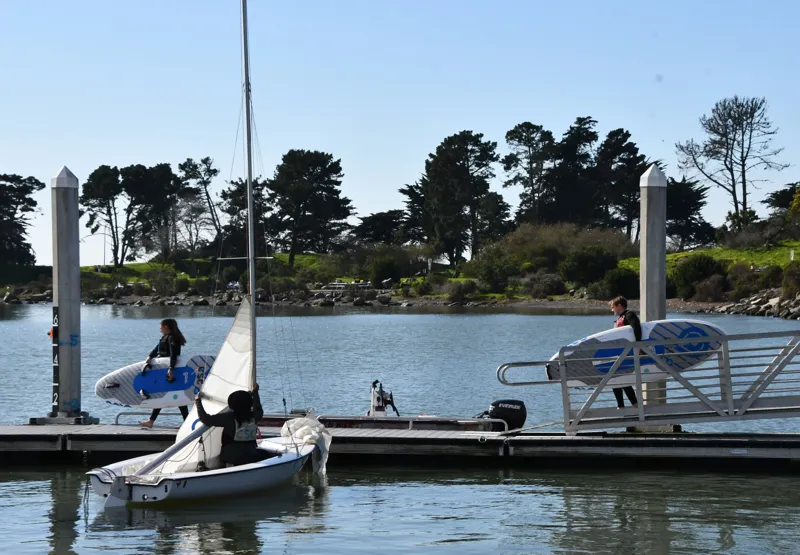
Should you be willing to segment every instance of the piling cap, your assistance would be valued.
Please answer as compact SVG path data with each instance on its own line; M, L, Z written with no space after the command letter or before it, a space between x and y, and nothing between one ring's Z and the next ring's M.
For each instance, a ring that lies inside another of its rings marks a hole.
M659 167L655 164L652 164L640 178L640 188L649 187L667 187L667 181L666 177Z
M77 177L65 166L63 166L57 175L57 176L51 179L51 187L77 188L79 187L79 182Z

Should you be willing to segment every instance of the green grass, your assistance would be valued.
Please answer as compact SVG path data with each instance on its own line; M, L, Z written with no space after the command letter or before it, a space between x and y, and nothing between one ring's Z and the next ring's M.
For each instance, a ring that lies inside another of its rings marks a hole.
M315 268L320 261L322 255L314 254L295 254L294 267L295 269L306 268ZM287 265L289 260L289 253L276 253L271 256Z
M732 264L738 262L745 262L759 267L772 265L784 267L790 263L791 250L795 250L799 260L800 258L800 241L787 241L777 246L769 248L739 249L720 248L704 249L680 253L672 253L667 255L667 271L671 272L680 260L694 254L706 254L726 264ZM631 269L638 272L640 260L636 257L620 261L619 266Z

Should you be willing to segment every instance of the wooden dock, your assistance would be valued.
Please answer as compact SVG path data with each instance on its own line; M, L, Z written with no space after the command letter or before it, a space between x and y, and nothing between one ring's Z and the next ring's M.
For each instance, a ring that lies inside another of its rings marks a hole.
M660 434L594 433L569 436L561 433L505 435L497 432L399 429L351 428L332 428L331 465L346 464L411 464L417 466L465 465L563 468L567 467L616 469L652 467L683 468L694 470L800 470L800 434ZM65 463L104 464L145 453L162 451L173 443L177 430L173 428L142 429L137 426L115 425L48 425L44 426L0 425L0 465L47 463ZM280 435L280 427L261 427L264 436Z

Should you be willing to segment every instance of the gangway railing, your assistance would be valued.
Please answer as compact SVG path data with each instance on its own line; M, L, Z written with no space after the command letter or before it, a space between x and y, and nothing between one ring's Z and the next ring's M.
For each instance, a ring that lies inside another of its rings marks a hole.
M800 330L634 342L617 341L561 347L555 360L507 363L498 367L496 374L502 384L510 386L545 386L560 389L565 433L571 435L582 430L638 426L660 426L700 422L717 422L756 419L800 417L800 358ZM632 406L626 397L626 407L618 408L612 391L625 386L634 387L638 406ZM536 368L544 379L514 379L513 375L523 368ZM592 357L600 348L604 353L619 352L613 356ZM687 360L697 362L693 367Z

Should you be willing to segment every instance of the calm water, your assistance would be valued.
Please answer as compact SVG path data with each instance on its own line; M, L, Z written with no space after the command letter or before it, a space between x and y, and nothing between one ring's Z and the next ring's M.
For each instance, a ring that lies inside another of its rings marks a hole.
M11 553L356 553L529 553L797 553L800 495L796 477L784 476L623 473L602 469L589 473L454 470L354 469L333 468L322 485L305 475L281 490L233 505L217 503L173 511L127 511L108 515L92 493L83 503L83 470L0 470L0 536ZM322 413L357 414L367 411L370 381L380 378L394 393L401 414L474 415L496 398L522 398L529 407L529 424L557 420L561 412L556 390L503 387L493 375L501 362L548 358L561 345L611 325L611 316L488 314L360 314L259 319L259 379L266 410L281 412L284 397L289 408L313 407ZM214 313L208 308L83 307L83 408L108 423L118 410L93 397L94 382L108 371L144 358L157 339L159 318L175 316L188 339L187 354L216 351L229 327L233 312ZM0 358L5 378L0 393L0 421L18 422L47 413L50 388L49 306L0 306ZM799 324L780 320L705 316L731 333L789 329ZM688 426L692 430L724 430L797 431L797 422L777 420L712 426ZM178 425L178 419L161 418L159 424Z

